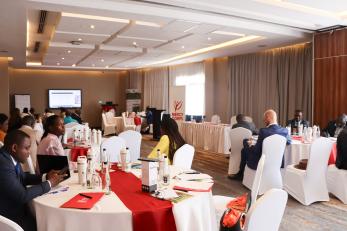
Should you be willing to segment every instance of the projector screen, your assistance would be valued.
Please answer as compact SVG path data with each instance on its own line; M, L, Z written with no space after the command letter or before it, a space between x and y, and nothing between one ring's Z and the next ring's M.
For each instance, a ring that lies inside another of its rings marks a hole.
M66 89L62 90L58 90L50 89L49 91L48 89L48 94L49 108L53 109L62 108L81 108L81 104L82 100L81 90L75 89L77 90L70 90Z

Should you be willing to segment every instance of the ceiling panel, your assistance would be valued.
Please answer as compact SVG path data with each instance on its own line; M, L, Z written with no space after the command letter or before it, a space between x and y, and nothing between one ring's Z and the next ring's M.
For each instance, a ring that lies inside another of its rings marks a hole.
M52 41L55 42L64 42L69 43L72 41L79 41L79 38L83 40L80 41L85 44L99 44L101 43L109 37L107 36L88 35L76 34L71 34L56 32L54 36Z
M161 44L166 41L158 41L146 40L134 38L115 38L110 42L106 45L122 46L129 47L134 47L133 43L136 42L137 46L137 47L144 48L151 48Z
M171 22L165 26L164 26L162 30L165 31L171 32L173 31L183 33L185 33L185 31L190 29L194 27L194 28L200 25L198 24L200 23L186 21L180 20L176 20Z
M217 30L221 28L221 26L209 24L199 24L199 26L194 28L190 30L189 29L189 33L202 34L206 34L215 30Z
M88 54L89 52L93 50L93 49L84 48L80 48L58 47L53 47L51 46L48 48L47 55L63 55L67 57L72 56L84 56Z
M282 2L287 2L305 6L308 7L319 9L323 10L336 12L340 12L344 10L347 10L347 1L345 0L331 0L327 1L307 0L285 0Z
M186 34L183 32L167 31L160 29L162 28L151 27L139 25L134 25L127 31L123 33L121 35L135 37L149 38L163 40L171 40L182 36Z
M48 65L57 65L57 63L60 63L60 66L70 66L76 63L84 57L82 56L69 56L69 57L53 55L46 55L44 59L44 60L43 64ZM63 58L65 59L62 59Z
M182 53L194 50L203 48L208 46L208 45L196 43L190 44L185 45L180 43L174 42L172 43L170 43L159 48L162 50L166 50L168 51Z
M127 25L128 24L124 23L106 21L87 19L78 18L70 17L64 17L63 15L57 28L58 32L59 31L83 33L102 34L110 35L118 31L123 27ZM95 28L91 28L91 25L95 26L93 27Z

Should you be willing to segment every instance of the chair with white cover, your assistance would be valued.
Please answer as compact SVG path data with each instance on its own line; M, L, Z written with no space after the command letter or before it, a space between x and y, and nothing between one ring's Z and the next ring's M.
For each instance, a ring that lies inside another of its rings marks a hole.
M3 231L24 231L18 224L7 218L0 215L0 230Z
M315 140L312 144L310 148L310 153L307 165L307 169L303 170L296 168L292 165L287 166L285 173L284 180L284 187L287 192L297 200L301 203L305 205L309 205L314 202L321 201L329 201L329 197L326 179L327 169L329 156L332 148L332 142L329 138L322 137Z
M250 130L240 127L232 129L231 128L230 135L231 144L230 142L231 149L231 152L229 160L229 166L228 173L229 175L238 173L241 159L241 151L243 147L243 140L251 137L252 136L252 132Z
M178 149L176 151L173 158L173 165L179 167L183 169L191 169L192 162L194 157L195 150L194 147L188 144L185 144Z
M123 138L116 136L112 136L112 137L105 139L101 144L101 150L106 149L106 153L109 159L109 162L113 163L115 162L119 162L118 159L119 161L120 150L126 148L126 142ZM101 155L100 158L102 158Z
M220 117L219 115L213 115L211 118L211 123L215 124L219 124L221 122Z
M251 202L252 204L256 202L260 185L264 167L266 157L264 156L266 155L262 155L261 158L258 163L256 172L252 187L251 194ZM218 228L219 226L219 222L223 214L227 207L225 206L233 199L235 198L231 197L215 195L213 198L214 205L216 212L216 218Z
M116 132L116 124L114 123L109 123L111 122L107 121L106 114L104 113L102 113L102 126L103 134L106 135L115 134Z
M4 145L0 140L0 148Z
M237 123L236 116L232 116L230 120L230 126L232 126Z
M253 121L252 117L248 116L245 116L245 121L249 122L250 123L254 122Z
M345 204L347 204L347 170L342 169L338 169L335 165L329 165L327 173L327 181L328 191L334 195L339 199Z
M266 159L263 172L259 191L259 195L263 194L271 188L275 188L282 189L283 185L281 171L281 166L284 153L286 145L286 138L280 135L275 134L268 137L263 140L262 151L262 155L266 155ZM247 165L244 172L243 185L250 189L252 187L254 176L257 171L250 169Z
M140 152L141 146L142 137L141 133L140 133L136 131L128 130L129 131L125 131L119 134L119 137L123 138L125 140L126 144L126 145L129 149L130 154L130 158L131 162L137 161L140 156Z
M128 130L132 130L135 131L136 127L136 125L134 124L129 124L126 115L125 117L125 113L122 113L123 120L124 130L124 131Z
M288 193L281 189L270 189L252 205L250 209L246 215L244 231L278 231L284 213L288 198Z

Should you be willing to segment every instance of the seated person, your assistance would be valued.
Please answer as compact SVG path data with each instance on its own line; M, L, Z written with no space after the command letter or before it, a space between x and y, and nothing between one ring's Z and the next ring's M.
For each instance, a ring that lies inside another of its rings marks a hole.
M35 115L35 109L31 107L29 111L29 114L33 116Z
M73 123L77 123L79 122L71 117L71 112L67 110L65 112L64 124L72 123L75 122Z
M31 158L34 168L36 168L36 164L37 148L38 143L39 145L40 139L38 132L34 130L35 120L33 116L29 115L26 115L22 120L22 127L18 130L20 130L27 134L30 138L31 143L30 150L30 154ZM29 167L27 163L27 162L22 166L24 170L25 171L29 171Z
M0 150L0 215L5 217L15 222L19 225L26 231L36 230L36 224L35 219L31 214L28 205L29 202L36 197L48 192L53 187L63 180L64 175L58 175L58 171L53 170L43 176L35 175L23 172L23 171L19 163L24 163L27 159L29 155L30 145L30 137L20 130L15 130L10 132L9 132L5 138L4 146ZM26 186L31 185L31 188Z
M21 116L20 109L16 108L12 111L11 111L9 120L8 125L8 132L12 131L13 130L19 129L21 126Z
M342 169L347 170L347 128L346 128L340 132L337 138L337 151L336 162L335 164L338 169Z
M161 131L162 137L161 137L159 142L156 146L148 156L148 158L157 158L157 150L159 149L161 153L167 155L169 160L169 163L172 164L174 155L177 149L178 149L185 144L185 142L181 135L180 135L176 121L171 118L164 118L161 122Z
M232 126L232 129L236 128L241 127L245 128L251 131L253 135L256 135L258 132L255 127L254 123L246 121L246 117L242 114L238 114L236 117L236 119L237 123Z
M303 127L309 127L309 122L305 120L301 119L303 118L303 114L302 110L295 110L294 118L292 120L288 120L286 126L290 126L291 128L292 133L297 133L299 125L303 124Z
M83 120L82 122L81 115L81 111L80 109L76 109L74 113L73 111L71 114L71 118L75 120L80 124L82 124Z
M273 110L267 110L264 114L264 122L266 127L259 130L259 134L258 139L255 145L250 145L247 139L244 140L244 147L241 152L241 157L240 168L239 172L235 175L229 178L235 179L242 180L244 171L246 164L250 169L256 170L259 161L262 154L262 148L263 140L269 136L276 134L283 136L287 138L287 144L291 144L290 136L287 129L282 127L277 124L277 113ZM282 168L283 166L283 160L282 162Z
M4 139L6 135L8 128L8 123L9 119L8 116L2 113L0 113L0 142L4 143Z
M23 110L21 114L21 118L23 118L28 115L29 115L29 110L26 106L24 109L23 107Z
M39 139L40 141L44 132L43 125L42 115L40 114L35 114L35 121L34 130L37 131Z
M43 135L40 143L37 150L37 154L52 155L57 155L64 156L65 154L63 146L61 140L58 138L64 135L65 131L64 123L62 118L56 115L54 115L47 118L45 123L44 128L45 131Z
M325 129L323 129L323 135L327 137L333 137L337 138L339 134L346 126L347 119L347 115L345 114L341 114L336 120L330 121Z

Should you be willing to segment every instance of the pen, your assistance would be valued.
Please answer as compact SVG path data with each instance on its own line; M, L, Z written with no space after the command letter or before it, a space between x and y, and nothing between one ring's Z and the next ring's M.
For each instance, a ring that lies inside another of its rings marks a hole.
M92 199L92 197L81 193L79 193L79 195L89 199Z

